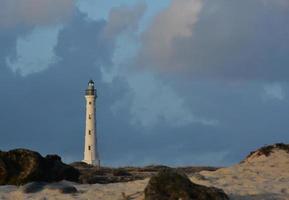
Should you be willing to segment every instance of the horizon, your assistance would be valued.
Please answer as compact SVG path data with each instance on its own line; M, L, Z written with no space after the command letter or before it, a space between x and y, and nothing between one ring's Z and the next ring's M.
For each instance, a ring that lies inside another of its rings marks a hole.
M289 45L289 0L283 0L235 0L229 3L223 0L216 2L205 0L161 0L157 2L150 0L121 0L117 1L109 0L60 0L56 2L51 0L36 1L26 0L20 3L15 0L4 0L0 5L0 150L9 150L17 148L26 148L44 154L56 154L61 156L63 161L69 163L83 160L85 125L85 89L89 80L93 78L97 91L96 110L98 147L101 163L106 166L144 166L152 164L174 166L227 166L241 161L251 152L263 146L278 143L289 143L289 84Z

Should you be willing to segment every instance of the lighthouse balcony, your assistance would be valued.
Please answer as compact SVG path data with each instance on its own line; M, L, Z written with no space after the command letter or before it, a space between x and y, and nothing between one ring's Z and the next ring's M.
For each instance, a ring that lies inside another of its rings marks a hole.
M96 95L96 90L87 89L85 92L86 95Z

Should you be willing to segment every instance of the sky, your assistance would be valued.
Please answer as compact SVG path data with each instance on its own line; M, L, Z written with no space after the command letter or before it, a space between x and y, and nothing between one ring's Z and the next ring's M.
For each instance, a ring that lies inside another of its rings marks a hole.
M90 79L94 79L97 89L97 132L99 153L102 164L108 166L139 166L157 164L174 166L203 165L226 166L239 162L251 151L264 145L278 142L289 143L289 77L289 0L220 0L216 1L208 0L46 0L0 0L0 149L5 151L16 148L27 148L45 154L58 154L68 163L83 160L85 105L84 92Z

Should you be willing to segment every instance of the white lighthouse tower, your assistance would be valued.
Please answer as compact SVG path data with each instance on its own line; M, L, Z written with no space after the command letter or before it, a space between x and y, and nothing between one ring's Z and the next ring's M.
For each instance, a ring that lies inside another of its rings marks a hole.
M91 79L88 84L88 86L85 93L86 103L86 116L85 137L84 154L84 158L83 162L100 167L100 162L97 149L96 124L96 112L95 114L96 109L95 104L97 96L93 81Z

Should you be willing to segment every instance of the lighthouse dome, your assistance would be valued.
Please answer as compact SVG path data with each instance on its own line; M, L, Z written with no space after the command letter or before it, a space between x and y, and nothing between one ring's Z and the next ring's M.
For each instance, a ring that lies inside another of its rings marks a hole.
M86 90L86 95L95 95L96 91L94 86L94 82L95 81L91 80L88 82L88 86Z
M91 79L88 83L88 87L94 87L94 81L92 80Z

